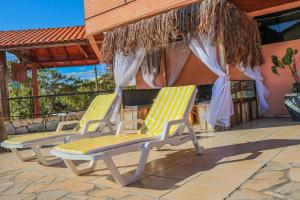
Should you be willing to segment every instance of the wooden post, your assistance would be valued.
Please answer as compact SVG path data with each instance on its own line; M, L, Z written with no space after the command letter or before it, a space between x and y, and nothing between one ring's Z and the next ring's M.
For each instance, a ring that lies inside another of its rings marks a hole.
M6 53L4 52L0 52L0 86L1 94L0 98L2 99L6 99L9 97L8 92L8 87L7 70L6 57ZM9 101L7 100L3 100L2 103L2 112L4 117L7 118L10 116L9 105Z
M5 127L3 114L2 109L2 102L0 99L0 141L5 141L3 140L7 139L7 135ZM0 91L0 97L1 95L1 89Z
M96 89L95 90L96 92L99 91L98 82L97 78L98 80L97 73L97 65L94 65L95 81L95 87Z
M33 97L37 97L39 96L38 81L38 70L36 65L33 65L32 68L32 91ZM34 113L34 117L39 117L40 115L40 105L39 98L35 98L33 99Z

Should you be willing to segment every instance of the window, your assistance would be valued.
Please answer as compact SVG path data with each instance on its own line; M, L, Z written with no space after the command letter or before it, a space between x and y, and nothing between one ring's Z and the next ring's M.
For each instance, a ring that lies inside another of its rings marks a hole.
M259 25L260 33L261 31L262 44L268 44L273 43L293 40L300 39L300 8L296 8L298 9L294 9L266 15L255 18L257 21Z

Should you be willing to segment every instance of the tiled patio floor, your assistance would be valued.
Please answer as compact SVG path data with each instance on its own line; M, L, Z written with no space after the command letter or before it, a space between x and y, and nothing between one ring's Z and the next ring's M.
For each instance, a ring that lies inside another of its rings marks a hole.
M22 163L15 159L11 153L0 154L0 200L11 199L15 200L28 199L43 199L47 200L58 199L70 200L75 199L118 199L134 200L153 199L176 200L202 199L206 200L223 199L300 199L300 124L292 122L288 119L265 119L248 123L226 132L198 134L199 141L205 148L205 155L196 157L192 143L187 143L178 147L165 146L159 151L151 151L143 178L139 182L123 188L113 182L104 164L100 160L94 173L78 177L71 174L64 164L48 167L43 166L34 161ZM138 151L114 157L114 159L123 172L129 175L134 171L139 155Z

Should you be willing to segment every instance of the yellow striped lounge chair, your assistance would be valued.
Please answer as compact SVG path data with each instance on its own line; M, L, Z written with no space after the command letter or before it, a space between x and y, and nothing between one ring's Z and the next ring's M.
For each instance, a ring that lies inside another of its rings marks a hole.
M179 145L191 140L193 141L197 153L201 154L203 149L199 144L194 132L193 128L188 119L188 117L192 109L197 91L196 86L183 86L181 87L169 87L161 89L145 120L146 121L138 120L137 122L142 124L141 128L137 133L125 134L123 128L127 123L133 123L133 121L123 122L119 125L116 135L105 136L89 139L83 139L73 142L56 146L51 152L51 154L63 159L70 170L77 175L90 172L94 170L97 160L103 160L106 164L116 182L122 185L127 185L136 181L140 178L144 169L150 149L155 148L159 148L166 144ZM136 172L130 179L125 180L112 160L111 156L138 150L142 150L141 155ZM74 163L75 160L78 160L90 162L86 168L79 169ZM183 129L187 127L190 133L182 135Z
M76 139L84 137L92 137L99 136L104 128L107 126L112 133L113 129L111 125L110 120L116 104L119 99L118 95L114 94L97 95L87 110L80 121L74 121L60 122L55 132L51 132L37 133L14 137L10 139L6 140L1 143L1 146L5 148L11 149L14 154L22 161L27 161L32 160L37 158L43 165L51 165L56 164L63 161L59 158L51 159L46 159L44 155L42 154L41 149L42 145L47 145L59 142L66 142L72 139ZM17 150L23 148L28 148L32 149L33 153L32 155L28 156L21 155L20 151ZM63 131L63 128L67 125L76 124L78 125L72 130L70 131Z

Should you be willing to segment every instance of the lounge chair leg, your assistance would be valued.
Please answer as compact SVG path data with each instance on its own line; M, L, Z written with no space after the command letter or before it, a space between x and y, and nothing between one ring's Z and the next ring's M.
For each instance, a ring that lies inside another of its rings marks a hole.
M80 169L77 168L72 160L64 160L64 161L67 166L71 171L73 173L78 176L84 174L92 172L95 168L97 161L95 160L90 161L89 165L86 168Z
M135 173L136 178L139 178L143 173L147 160L151 147L150 148L150 143L144 143L146 144L142 145L141 150L141 154L140 159L138 164L137 169Z
M11 150L17 157L19 159L24 162L27 161L28 161L32 160L36 158L36 154L33 152L34 153L30 156L28 156L26 157L21 155L21 154L17 149L13 148Z
M201 146L200 145L197 138L195 134L195 132L191 123L188 120L187 125L187 126L189 130L189 135L195 147L196 151L196 152L198 155L202 155L204 152L204 148Z
M125 181L124 179L117 168L112 159L110 156L104 155L103 160L107 166L111 174L117 183L118 183L123 186L125 186L131 183L130 181Z
M40 146L31 146L32 149L35 154L37 159L44 165L46 166L53 165L57 164L62 162L62 159L58 158L50 159L46 159L42 153L40 149Z

